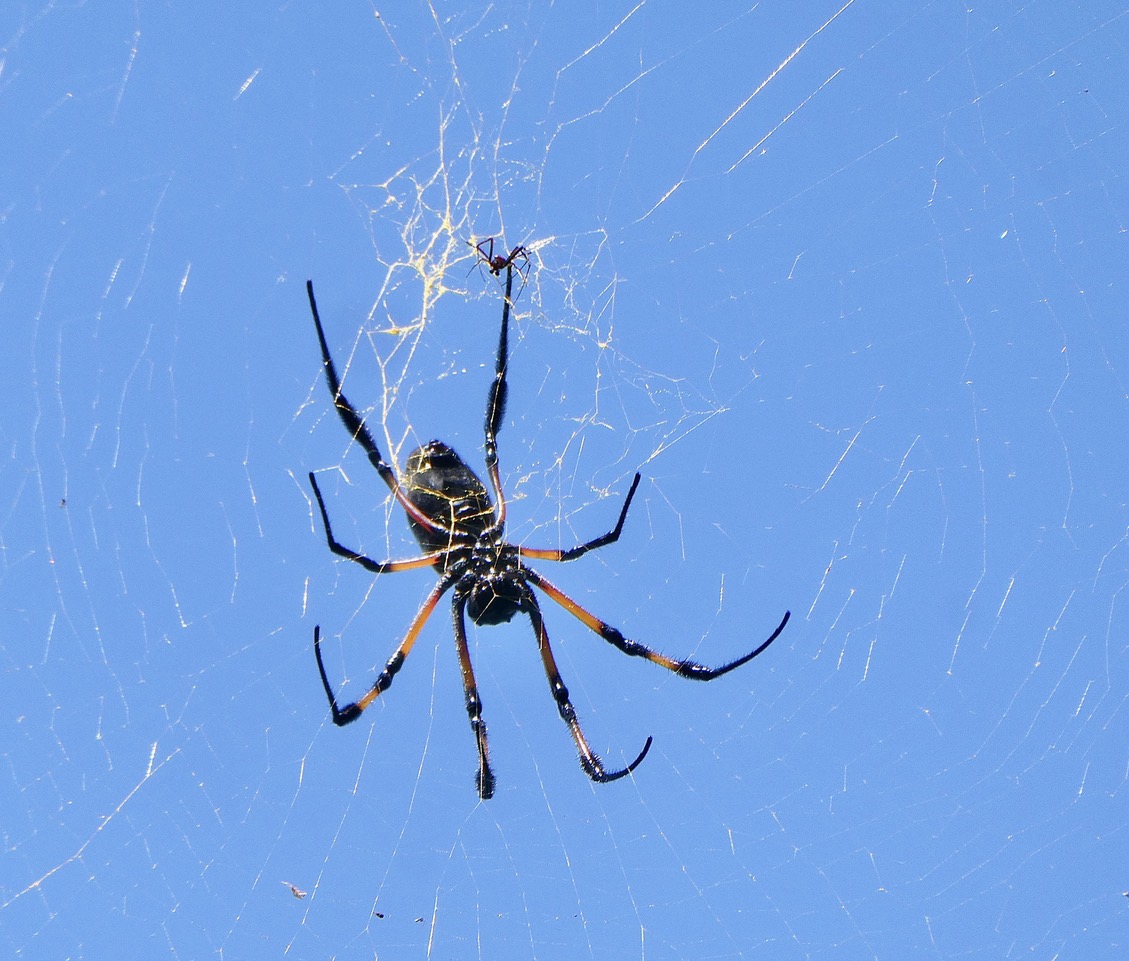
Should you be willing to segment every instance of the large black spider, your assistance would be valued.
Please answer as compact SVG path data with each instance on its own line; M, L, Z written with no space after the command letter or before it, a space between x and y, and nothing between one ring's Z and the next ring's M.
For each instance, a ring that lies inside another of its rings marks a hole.
M336 726L351 723L388 688L443 594L453 589L452 611L455 641L462 673L466 708L478 748L477 790L483 800L492 797L496 783L489 761L487 733L467 642L464 613L477 625L500 624L521 612L530 618L552 695L576 745L583 770L594 782L610 782L628 775L642 762L652 743L651 736L629 766L608 771L587 742L554 659L540 607L531 584L625 654L642 657L681 676L706 681L719 677L755 658L779 636L791 616L788 611L769 638L746 655L714 669L693 661L672 659L622 635L620 631L591 614L523 562L523 558L566 562L618 540L641 477L636 473L613 530L570 549L544 549L513 545L504 540L506 501L500 484L497 439L506 407L508 338L515 251L498 266L507 272L495 377L488 394L485 419L485 459L494 502L480 479L452 448L435 439L411 451L402 478L385 460L361 416L343 394L316 305L312 281L307 282L308 297L322 353L325 375L338 415L407 514L408 523L425 554L406 560L378 561L340 544L334 537L325 503L313 472L309 476L331 551L377 574L432 567L440 578L411 622L403 639L366 695L340 708L327 676L320 649L320 626L314 628L314 648L318 668Z

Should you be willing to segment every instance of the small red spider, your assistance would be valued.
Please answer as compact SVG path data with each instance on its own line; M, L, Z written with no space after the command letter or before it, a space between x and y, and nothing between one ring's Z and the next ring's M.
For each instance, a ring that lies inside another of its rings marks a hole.
M474 246L477 253L493 275L499 276L501 272L511 266L515 267L524 280L529 267L529 251L522 245L515 246L507 256L494 255L494 238L490 237ZM520 265L516 261L521 261Z

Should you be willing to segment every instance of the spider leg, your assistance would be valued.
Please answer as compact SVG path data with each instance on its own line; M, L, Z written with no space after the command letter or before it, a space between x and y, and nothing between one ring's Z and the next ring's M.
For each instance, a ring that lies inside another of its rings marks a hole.
M571 561L593 550L617 541L622 531L628 511L642 476L636 473L615 527L609 532L576 547L567 550L519 547L519 554L524 557L554 561Z
M499 272L494 269L494 237L489 237L475 245L469 240L467 244L473 246L479 256L479 263L485 263L492 273L496 274Z
M504 525L506 513L506 501L501 486L498 462L497 436L504 418L508 391L506 376L508 359L508 332L511 304L513 266L510 262L506 267L506 284L502 317L496 360L496 374L489 391L485 418L485 459L490 480L495 495L496 509L496 524L500 528Z
M424 527L433 530L441 530L439 526L410 501L398 482L394 470L384 459L375 441L363 420L342 392L340 379L329 349L315 299L312 280L307 280L307 293L323 359L323 366L327 382L337 413L351 435L364 449L370 462L410 517Z
M475 245L472 241L467 241L468 245L475 249L478 256L477 263L486 265L492 275L500 277L501 271L513 265L520 259L522 263L517 268L524 284L530 261L529 252L525 246L520 244L511 249L508 255L494 254L495 237L489 237Z
M531 591L526 591L523 606L530 619L538 641L539 650L548 682L560 715L568 727L578 750L580 763L585 773L595 782L604 783L617 780L629 774L643 761L652 744L652 737L648 737L642 750L634 760L623 769L608 771L599 758L591 749L585 737L552 653L548 636L538 602Z
M328 546L333 553L357 563L374 574L404 571L426 567L435 567L442 559L443 555L439 553L426 555L411 559L379 562L342 545L334 537L326 506L313 472L308 475L315 495L323 522Z
M680 660L667 657L636 641L625 638L619 630L607 624L586 610L536 572L527 568L523 568L529 580L553 600L572 614L594 632L624 653L633 656L640 656L683 677L705 681L711 680L726 674L756 657L777 639L790 619L790 611L786 613L769 638L749 653L717 668L711 668L691 660Z
M458 574L453 572L444 576L429 595L412 621L404 638L368 692L357 701L339 708L325 669L320 648L320 626L316 626L314 632L314 649L320 676L330 705L334 725L343 726L354 720L382 693L389 688L414 644L421 630L442 596L457 580Z
M480 798L486 800L494 796L495 778L489 762L489 751L486 725L482 716L482 707L473 670L467 641L464 616L466 599L456 596L452 604L454 631L464 688L466 709L475 738L478 754L478 769L476 777L476 785Z

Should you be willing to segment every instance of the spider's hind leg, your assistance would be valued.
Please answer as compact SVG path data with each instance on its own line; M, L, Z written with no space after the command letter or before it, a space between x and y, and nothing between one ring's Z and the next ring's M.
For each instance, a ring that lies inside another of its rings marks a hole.
M527 578L553 600L572 614L596 634L625 654L642 657L680 676L692 679L709 681L728 673L757 657L779 637L790 619L790 611L786 611L781 621L769 637L749 653L716 668L712 668L692 660L671 658L639 642L625 637L618 629L596 617L559 589L533 570L525 569Z
M385 691L389 688L411 650L422 629L441 597L454 583L456 575L447 574L434 588L418 611L402 641L369 690L355 702L339 707L325 668L320 647L320 626L314 626L314 649L319 672L331 709L333 722L341 727L355 720Z
M454 631L464 688L466 709L472 730L475 736L479 762L476 777L476 784L479 796L484 800L492 798L495 788L495 778L489 760L489 750L486 725L482 715L482 703L479 695L468 646L464 619L465 599L457 596L452 603Z
M648 736L643 748L635 759L623 769L607 771L600 758L592 751L582 730L574 708L552 653L540 608L532 591L527 591L524 609L530 618L537 640L545 671L559 714L568 727L578 750L580 763L584 771L594 782L603 783L619 780L634 771L647 755L652 743L652 738Z

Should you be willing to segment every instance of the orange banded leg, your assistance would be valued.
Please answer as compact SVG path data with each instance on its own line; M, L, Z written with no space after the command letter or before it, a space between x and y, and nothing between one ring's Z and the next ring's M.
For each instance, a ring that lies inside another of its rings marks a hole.
M354 720L382 693L389 688L414 644L421 630L442 596L453 584L458 576L449 574L442 579L431 592L411 623L405 637L368 692L355 702L339 707L325 669L320 649L320 626L316 626L314 632L314 646L318 669L331 709L333 722L340 727Z
M520 556L536 559L554 561L571 561L589 552L617 541L621 534L629 508L642 476L637 472L622 507L616 526L612 530L581 545L566 550L519 547Z
M328 547L335 554L355 562L374 574L379 574L403 571L427 567L434 567L442 558L442 554L431 554L412 559L393 561L377 561L341 545L334 537L326 506L313 472L310 472L308 476L313 489L323 522Z
M691 660L680 660L667 657L636 641L624 637L621 632L593 615L533 570L524 569L528 579L548 596L572 614L594 632L624 653L633 656L640 656L683 677L707 681L726 674L756 657L777 639L790 619L790 612L786 612L780 623L769 638L749 653L735 660L716 668L711 668Z
M466 708L472 731L475 736L478 755L478 771L476 777L476 785L480 798L486 800L494 796L495 778L489 762L489 751L486 725L482 716L482 708L469 651L464 620L465 598L456 597L452 605L455 638L464 687Z
M652 739L649 735L642 750L628 766L620 770L608 771L603 765L600 759L591 749L580 726L578 718L569 698L569 693L562 679L551 650L550 643L538 603L532 592L527 592L524 608L529 616L536 634L545 672L560 715L568 727L578 750L580 763L585 773L595 782L604 783L617 780L632 772L644 759L652 743Z

